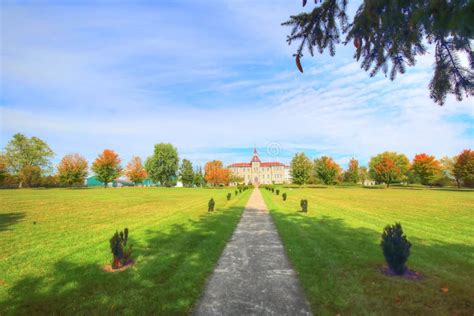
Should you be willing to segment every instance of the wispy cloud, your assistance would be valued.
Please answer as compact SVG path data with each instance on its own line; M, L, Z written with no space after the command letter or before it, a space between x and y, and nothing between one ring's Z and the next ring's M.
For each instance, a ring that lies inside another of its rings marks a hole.
M333 155L343 164L353 156L365 161L372 155L383 150L396 150L411 155L423 151L438 155L452 155L467 147L473 147L474 106L470 99L459 102L449 99L444 107L437 106L429 99L427 87L432 73L432 56L426 55L412 68L393 82L381 75L371 78L353 61L349 47L342 47L334 59L328 56L304 57L305 74L301 75L295 68L291 49L285 42L286 29L279 26L281 22L301 8L297 4L283 1L249 1L197 2L131 6L119 5L81 6L31 5L3 6L2 11L1 80L1 138L0 145L4 146L13 133L20 132L44 138L56 152L58 157L70 152L80 152L91 160L104 148L114 148L127 160L133 155L148 156L157 142L173 142L178 148L181 155L201 164L210 159L221 159L228 163L248 158L254 145L260 148L267 159L278 159L287 162L296 151L304 151L313 156L324 154ZM265 154L265 146L276 143L279 147L278 157Z

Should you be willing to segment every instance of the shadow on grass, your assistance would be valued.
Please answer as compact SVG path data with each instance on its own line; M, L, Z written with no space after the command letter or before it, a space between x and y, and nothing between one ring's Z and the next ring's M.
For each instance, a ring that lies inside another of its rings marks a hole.
M243 211L243 207L232 207L203 215L198 220L170 226L164 232L151 227L145 231L145 237L141 241L131 240L136 265L127 271L116 273L107 273L102 271L103 266L98 263L88 263L82 264L70 261L66 258L52 264L52 271L40 277L34 276L25 276L11 287L8 293L8 303L3 302L0 309L12 314L175 314L188 314L201 293L207 277L213 270Z
M308 216L301 212L288 213L272 210L271 213L284 244L286 252L299 276L315 314L383 314L389 311L389 314L425 314L429 313L450 314L469 314L474 308L474 289L470 286L474 269L469 258L474 252L474 245L457 244L433 241L428 245L425 241L408 235L408 239L412 242L412 253L408 261L408 267L421 273L426 277L421 281L412 281L397 277L384 276L379 269L386 265L379 245L382 227L377 231L361 227L357 228L348 226L343 219L326 216L320 217ZM449 296L440 291L440 287L449 287Z
M25 217L25 213L23 212L19 212L21 213L4 213L0 214L0 231L4 231L9 229L10 226L14 225Z

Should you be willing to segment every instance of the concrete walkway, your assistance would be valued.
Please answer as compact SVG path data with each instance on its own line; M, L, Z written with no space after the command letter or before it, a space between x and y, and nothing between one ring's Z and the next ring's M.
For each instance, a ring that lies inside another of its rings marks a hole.
M301 289L296 274L291 267L285 254L281 241L259 190L254 189L241 219L230 241L227 245L216 267L205 288L203 296L194 310L194 315L311 315L310 309Z

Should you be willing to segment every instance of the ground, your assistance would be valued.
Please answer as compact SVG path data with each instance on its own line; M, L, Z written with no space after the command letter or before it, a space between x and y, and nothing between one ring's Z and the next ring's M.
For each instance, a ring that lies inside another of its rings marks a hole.
M474 191L397 188L321 187L299 189L281 187L279 196L266 190L262 191L292 264L299 276L307 297L315 314L365 314L369 311L374 314L442 314L447 315L466 314L471 315L474 310L474 289L473 285L474 265ZM385 265L380 246L380 236L384 227L397 221L401 223L406 234L413 245L408 264L410 268L422 274L423 279L416 281L386 276L378 271ZM302 198L308 199L309 211L306 215L299 212L299 203ZM281 197L282 192L287 192L288 200L284 202Z
M93 189L38 189L0 190L0 314L66 314L70 313L91 314L126 313L133 314L139 311L143 313L187 314L200 295L206 281L239 220L251 190L235 197L234 190L219 189L149 188L97 188ZM103 266L111 262L109 240L115 231L126 227L130 229L130 240L137 263L135 267L120 273L107 273L102 271ZM207 211L207 203L212 196L216 202L216 211L210 215ZM227 192L232 192L232 201L226 201Z
M187 314L201 295L206 279L210 275L239 220L251 190L226 202L226 194L234 189L138 188L90 189L38 189L0 190L0 314L89 314L136 313ZM340 187L282 188L279 196L262 189L263 195L281 237L291 263L298 275L314 314L471 314L474 310L474 288L471 283L474 269L474 191L426 189ZM399 220L413 245L408 264L410 268L421 273L424 279L415 281L386 276L379 272L385 263L379 245L382 228ZM102 267L111 261L109 241L115 230L129 227L137 266L120 273L104 273ZM309 213L298 213L301 198L309 199ZM207 214L207 202L212 195L216 201L216 212ZM281 195L285 191L289 199L283 203Z

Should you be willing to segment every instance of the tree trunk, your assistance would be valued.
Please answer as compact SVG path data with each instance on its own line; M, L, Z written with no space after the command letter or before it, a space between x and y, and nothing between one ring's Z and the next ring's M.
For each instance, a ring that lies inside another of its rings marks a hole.
M387 189L388 187L389 189L390 184L388 181L386 184Z
M456 179L457 187L460 188L461 187L460 184L459 178L458 180L456 177L455 181Z

